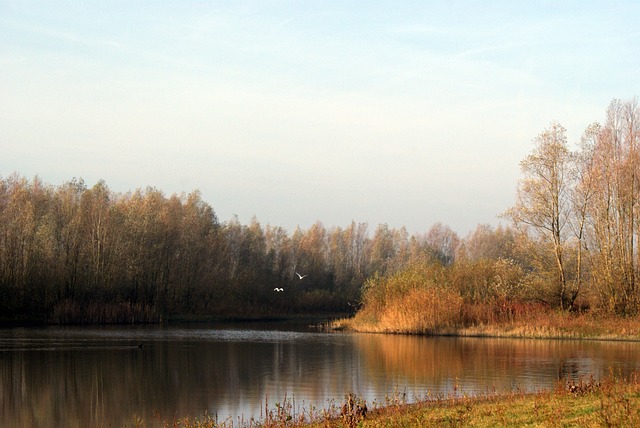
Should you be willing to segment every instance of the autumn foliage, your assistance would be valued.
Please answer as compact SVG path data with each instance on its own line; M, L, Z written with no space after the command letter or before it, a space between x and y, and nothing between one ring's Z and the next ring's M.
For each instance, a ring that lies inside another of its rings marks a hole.
M243 226L236 217L222 223L198 191L167 196L154 187L121 194L110 190L103 180L90 187L77 178L58 186L14 174L0 179L0 317L5 321L30 321L56 323L125 322L160 322L170 319L208 319L267 318L324 313L357 313L357 321L375 331L443 333L493 324L527 324L543 315L564 325L564 314L595 319L636 316L640 311L640 111L636 100L611 102L604 122L590 125L574 151L569 145L564 128L556 122L533 139L534 149L521 163L523 176L517 188L515 205L502 214L510 223L496 227L482 225L463 239L443 223L431 226L427 233L410 235L405 228L394 229L383 223L370 232L366 223L327 228L320 222L291 232L277 226L262 225L255 219ZM301 280L295 272L307 275Z

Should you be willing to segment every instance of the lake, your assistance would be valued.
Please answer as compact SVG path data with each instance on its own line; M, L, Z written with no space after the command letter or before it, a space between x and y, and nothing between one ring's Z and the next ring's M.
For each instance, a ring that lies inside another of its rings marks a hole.
M395 397L405 397L409 402L418 397L435 397L454 393L470 395L495 391L551 389L559 379L593 376L599 378L611 372L627 374L640 368L640 343L626 342L435 337L319 332L302 323L257 323L157 326L0 328L0 427L53 427L132 426L136 416L150 422L186 416L217 415L219 420L261 417L266 404L270 409L287 398L298 409L326 409L333 404L339 406L347 393L352 392L378 406Z

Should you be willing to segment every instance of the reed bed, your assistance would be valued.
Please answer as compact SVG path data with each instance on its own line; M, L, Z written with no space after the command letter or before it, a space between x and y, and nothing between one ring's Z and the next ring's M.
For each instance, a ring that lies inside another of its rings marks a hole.
M536 304L517 302L497 302L493 304L460 302L454 295L439 294L437 299L427 297L422 289L418 297L415 292L408 294L406 299L389 303L379 312L374 314L365 308L351 318L338 319L332 322L332 329L374 333L386 333L496 337L620 340L640 340L640 319L636 317L620 317L602 316L592 313L569 313L551 309ZM416 305L422 309L415 310Z

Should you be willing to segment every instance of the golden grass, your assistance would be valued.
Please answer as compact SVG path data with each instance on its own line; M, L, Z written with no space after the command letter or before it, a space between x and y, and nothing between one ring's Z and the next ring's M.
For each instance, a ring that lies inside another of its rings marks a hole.
M353 317L335 320L331 326L335 329L343 329L360 332L418 334L494 337L535 338L596 339L603 340L640 340L640 318L599 317L592 314L574 314L558 311L533 309L523 310L514 316L497 317L491 322L482 322L477 319L470 318L468 314L474 312L471 304L456 305L454 299L445 298L439 301L437 306L424 300L409 299L398 304L388 304L380 314L373 315L365 308ZM439 316L433 314L433 306L445 312ZM424 311L422 316L415 315L420 312Z
M366 331L373 332L398 333L407 332L422 334L428 334L456 325L463 301L459 295L441 290L430 289L414 289L396 297L386 305L384 309L379 315L373 316L365 311L359 315L359 320L365 320Z

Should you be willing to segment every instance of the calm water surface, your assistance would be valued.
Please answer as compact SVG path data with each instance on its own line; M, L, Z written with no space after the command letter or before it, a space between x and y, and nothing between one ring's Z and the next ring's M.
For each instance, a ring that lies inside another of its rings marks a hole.
M347 392L353 392L373 403L384 404L386 397L405 393L408 400L458 391L469 394L520 389L535 390L552 387L558 379L593 375L598 378L613 370L624 373L640 369L640 343L620 342L427 337L315 332L305 325L272 323L262 324L120 327L65 327L0 329L0 427L47 427L132 426L136 416L148 421L185 416L218 415L218 419L260 417L266 401L271 409L285 398L293 399L297 408L328 408L331 403L339 403Z

